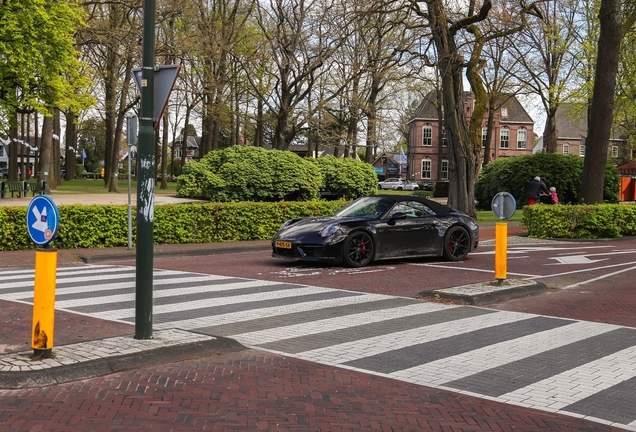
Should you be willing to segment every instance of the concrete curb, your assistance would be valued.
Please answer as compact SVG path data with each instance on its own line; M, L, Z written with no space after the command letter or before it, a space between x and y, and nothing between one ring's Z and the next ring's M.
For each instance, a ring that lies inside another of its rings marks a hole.
M549 291L549 288L543 283L531 280L511 279L505 279L500 285L498 281L492 281L430 291L421 292L415 297L420 298L429 298L431 297L466 303L474 305L482 305L508 299L521 297L537 293Z
M22 371L0 371L0 389L17 389L37 387L42 387L103 376L108 374L130 370L142 367L168 363L217 354L230 351L239 351L246 348L235 340L216 336L214 339L164 347L132 354L110 357L40 370Z

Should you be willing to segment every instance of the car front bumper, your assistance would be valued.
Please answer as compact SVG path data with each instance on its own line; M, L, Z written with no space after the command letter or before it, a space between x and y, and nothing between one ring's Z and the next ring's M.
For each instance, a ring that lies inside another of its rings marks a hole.
M280 248L276 247L276 241L272 240L272 257L285 259L306 261L323 262L329 262L340 263L342 260L342 244L305 244L292 242L292 248Z

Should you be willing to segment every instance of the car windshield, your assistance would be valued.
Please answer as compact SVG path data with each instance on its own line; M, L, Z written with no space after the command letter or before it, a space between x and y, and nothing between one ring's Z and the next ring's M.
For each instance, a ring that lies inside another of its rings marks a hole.
M388 199L375 197L366 197L364 198L360 198L335 213L335 216L344 217L364 217L370 219L377 219L389 209L394 203L393 201Z

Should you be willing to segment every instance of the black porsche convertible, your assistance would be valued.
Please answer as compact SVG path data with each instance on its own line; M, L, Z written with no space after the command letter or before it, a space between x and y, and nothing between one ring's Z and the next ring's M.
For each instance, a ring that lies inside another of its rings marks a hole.
M307 217L286 221L272 239L273 257L307 261L319 261L357 267L364 266L375 260L433 256L440 256L448 260L457 261L465 259L468 253L478 247L479 228L473 219L464 213L423 197L400 195L378 195L359 198L329 217Z

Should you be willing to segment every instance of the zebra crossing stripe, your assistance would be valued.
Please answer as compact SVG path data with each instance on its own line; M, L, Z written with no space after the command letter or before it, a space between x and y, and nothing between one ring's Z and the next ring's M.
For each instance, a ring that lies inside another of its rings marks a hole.
M246 305L244 310L261 307L258 303L265 303L269 301L283 299L292 299L298 297L327 293L337 296L339 295L337 290L326 288L302 287L295 289L285 290L281 292L267 293L252 295L244 295L229 297L214 298L203 300L199 300L175 304L169 304L153 307L153 318L155 322L159 322L172 321L181 317L205 316L206 314L222 310L224 306L240 304ZM134 321L134 316L135 312L134 308L124 308L116 310L108 310L92 313L93 316L106 319L130 320ZM345 295L361 295L363 294L350 292ZM249 303L252 307L246 307Z
M229 336L246 345L325 364L334 365L427 386L433 386L502 402L581 417L634 430L636 424L636 328L472 307L444 305L391 296L284 283L182 272L157 270L154 274L154 328L158 331L179 329L204 334ZM86 266L59 269L56 307L105 319L134 323L134 268L115 266ZM33 270L0 272L0 298L26 300L32 294Z
M283 323L297 315L305 316L333 313L337 311L350 310L360 306L374 308L373 304L399 299L413 301L380 294L366 294L364 295L325 299L315 299L297 303L270 306L251 310L248 315L243 311L228 311L223 314L211 315L194 318L183 318L156 324L155 328L177 328L190 330L206 334L222 336L229 336L234 333L235 325L239 328L246 326L259 328L263 321L269 323L270 328L275 328L270 322L277 321Z
M497 397L510 393L537 382L602 358L608 355L636 345L636 329L618 328L600 335L594 336L537 354L463 378L445 383L446 387ZM538 369L537 365L544 365Z
M515 339L497 343L463 353L393 372L390 376L403 380L419 384L433 386L442 386L446 383L475 374L565 345L573 342L582 340L614 330L620 326L609 325L590 322L574 322L573 324L531 334Z
M585 406L607 406L602 401L611 401L612 412L603 414L603 418L607 418L611 413L613 421L624 423L629 423L636 420L636 408L632 401L628 412L619 409L623 401L617 399L621 392L619 385L631 389L632 395L636 394L636 347L633 346L558 374L549 377L500 396L499 399L514 403L522 403L527 406L534 407L547 407L551 409L582 414L590 412Z
M324 331L326 326L321 323L311 323L306 331L314 335L310 339L304 336L290 337L293 332L286 327L273 332L269 339L277 339L268 343L259 343L258 346L265 349L290 353L297 353L327 347L331 345L352 342L365 338L376 337L381 335L394 334L398 332L420 327L493 313L493 310L474 308L450 308L439 309L440 305L423 303L419 308L412 308L418 313L405 314L405 316L391 317L384 316L382 320L375 320L367 314L345 326L341 325L336 329L329 331ZM240 340L261 340L262 335L256 334L233 336Z
M364 333L377 335L380 330L390 334L396 330L395 320L406 320L404 327L408 327L410 323L422 323L424 316L429 324L437 311L447 312L458 308L449 309L439 304L422 302L394 308L386 308L382 310L369 310L355 314L342 314L338 317L314 320L306 323L300 316L301 323L291 323L287 320L288 325L280 325L275 328L260 329L255 331L240 333L238 326L228 336L241 339L260 340L259 346L268 349L279 350L281 344L286 352L300 352L308 349L296 349L292 347L294 341L300 342L303 347L307 347L308 341L315 346L316 341L328 339L330 344L346 342L364 337Z
M526 320L533 315L511 312L496 312L484 315L444 322L429 326L422 326L385 335L377 336L303 352L296 354L300 358L311 361L326 362L333 364L341 364L382 353L393 351L413 345L425 342L438 340L470 332L475 328L486 328L499 326L517 321ZM257 345L257 341L247 341L237 338L243 344ZM352 369L360 370L364 369L351 366Z

